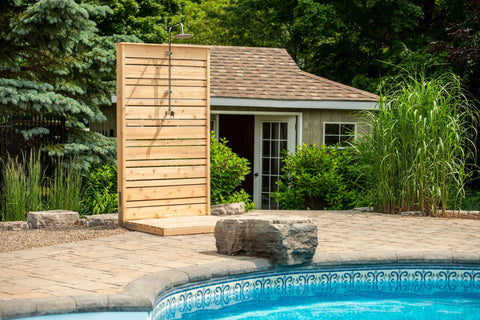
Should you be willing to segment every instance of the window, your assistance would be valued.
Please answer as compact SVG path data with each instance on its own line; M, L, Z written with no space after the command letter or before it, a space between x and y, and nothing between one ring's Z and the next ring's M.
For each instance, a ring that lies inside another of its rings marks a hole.
M324 144L331 145L340 144L340 146L344 147L348 146L348 142L352 142L355 138L356 128L356 123L347 123L333 122L329 123L325 122L324 125Z

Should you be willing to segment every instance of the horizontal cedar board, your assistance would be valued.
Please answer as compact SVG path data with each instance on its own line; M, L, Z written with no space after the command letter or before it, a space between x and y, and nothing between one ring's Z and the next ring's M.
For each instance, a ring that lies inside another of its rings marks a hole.
M165 113L168 113L168 107L158 106L154 106L150 107L125 107L125 116L126 120L143 119L170 119L170 115ZM174 111L175 119L206 119L206 107L172 107L171 110Z
M171 146L150 147L129 147L125 149L125 160L131 160L138 159L136 160L155 159L171 159L192 158L196 158L201 157L205 155L207 151L207 146L179 146L169 147Z
M126 126L206 126L206 119L185 119L167 118L165 119L144 119L126 120Z
M138 207L161 206L173 205L196 204L206 204L207 200L208 199L204 196L202 197L198 197L194 198L190 197L189 198L158 200L133 201L128 201L126 202L126 206L130 208L134 207Z
M128 140L124 142L124 146L128 147L149 146L199 146L206 145L206 139L187 139L185 140Z
M131 208L125 208L125 214L126 220L147 219L151 219L171 217L178 216L188 216L209 215L207 204L193 204L191 205L179 205L175 206L155 207Z
M201 178L206 176L206 166L186 166L182 167L157 167L149 168L151 167L139 168L126 168L126 176L128 180L143 180L150 179L148 180L161 179L174 179L197 178Z
M163 58L125 58L125 65L152 65L167 66L168 68L169 62L168 57ZM207 63L205 60L191 60L171 59L170 66L183 66L202 67L206 67Z
M168 79L125 79L123 84L127 86L130 85L137 85L158 86L168 86L169 84ZM174 87L206 87L208 83L204 80L189 80L180 79L176 80L172 80L170 85Z
M168 87L160 86L126 86L124 92L126 98L129 99L157 98L162 98L164 97L168 98ZM204 87L171 87L172 94L171 95L172 99L207 99L207 89Z
M125 106L134 107L142 107L146 106L153 107L167 107L167 111L169 104L168 98L157 99L151 98L153 99L125 99ZM184 108L203 107L204 111L204 114L206 114L205 110L207 103L205 99L198 100L188 99L171 99L171 106L174 111L180 111ZM165 116L165 112L163 112L162 115Z
M127 58L162 58L166 56L166 52L168 52L168 45L148 44L128 44L125 48L125 52L124 56ZM193 47L179 46L171 45L172 59L179 59L206 60L208 56L208 48L203 47Z
M206 178L194 178L190 179L182 179L160 180L140 180L132 181L126 180L126 188L132 188L149 187L172 186L198 185L206 184Z
M206 134L206 127L124 127L124 139L172 139L179 138L177 139L190 138L204 138Z
M124 71L124 78L142 78L165 79L169 79L169 72L168 68L156 66L125 66ZM171 69L171 79L206 80L207 76L206 72L206 68L184 67L176 67Z
M154 200L179 199L184 198L184 199L202 197L206 197L206 186L193 185L189 186L171 186L159 187L137 188L129 188L126 197L127 202L131 201Z
M189 159L171 159L165 160L167 159L155 160L147 160L127 161L125 167L128 168L157 167L163 167L170 166L168 167L177 166L199 166L206 165L206 158L201 158L197 156L197 157Z

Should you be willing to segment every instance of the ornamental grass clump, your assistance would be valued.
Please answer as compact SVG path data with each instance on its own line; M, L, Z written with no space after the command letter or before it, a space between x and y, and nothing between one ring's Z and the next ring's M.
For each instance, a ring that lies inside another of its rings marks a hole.
M47 208L50 210L56 210L60 209L65 210L69 210L78 212L82 209L81 201L82 197L81 190L82 182L81 171L77 168L73 166L67 166L64 160L60 159L57 163L53 177L49 182L48 187L48 193L45 200Z
M365 166L370 191L375 209L387 213L396 213L406 211L420 211L429 215L437 215L440 211L444 214L448 202L461 198L468 173L464 170L468 157L467 147L473 144L469 137L474 131L468 121L472 115L466 110L471 110L467 99L464 95L458 78L450 74L433 79L427 79L421 75L410 75L388 94L382 97L379 103L379 109L369 113L371 131L357 142L356 148Z
M19 221L26 220L27 212L37 210L41 210L42 206L42 201L43 189L42 185L44 180L44 171L41 167L39 158L41 154L32 152L28 157L22 154L22 159L14 158L8 158L3 165L3 183L1 187L2 191L1 204L2 202L2 219L5 221Z

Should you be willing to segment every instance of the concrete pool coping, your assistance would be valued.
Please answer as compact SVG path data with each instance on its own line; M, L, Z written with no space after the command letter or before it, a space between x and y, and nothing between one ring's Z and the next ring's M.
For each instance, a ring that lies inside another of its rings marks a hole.
M181 285L218 278L275 270L277 266L265 258L252 257L247 259L197 265L149 274L131 282L121 294L87 295L29 299L6 301L0 301L0 320L55 314L90 312L135 311L152 311L156 298L160 295ZM480 265L480 254L472 253L420 252L409 252L393 253L382 252L370 253L338 254L324 255L320 258L316 257L312 263L304 266L313 267L324 267L358 265L385 265L392 266L404 264L414 265L419 264L464 265ZM282 267L282 270L288 270L296 267Z

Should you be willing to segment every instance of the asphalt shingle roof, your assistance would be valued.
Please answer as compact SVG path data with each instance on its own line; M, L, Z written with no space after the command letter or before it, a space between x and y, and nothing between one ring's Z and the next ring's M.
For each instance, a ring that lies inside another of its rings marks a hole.
M276 48L252 47L211 46L211 58L210 91L212 97L287 100L332 101L378 101L379 97L374 94L345 85L305 72L300 69L289 55L285 49Z

